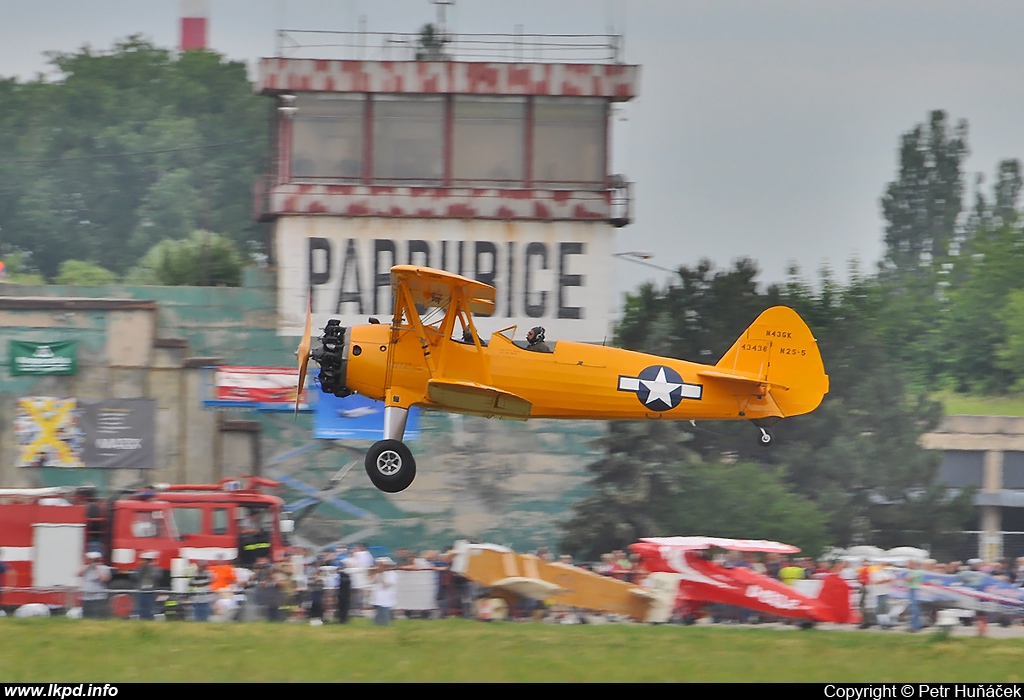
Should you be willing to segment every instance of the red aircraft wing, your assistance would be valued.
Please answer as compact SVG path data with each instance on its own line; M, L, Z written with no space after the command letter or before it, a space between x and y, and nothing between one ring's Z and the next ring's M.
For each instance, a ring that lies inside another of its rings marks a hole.
M691 538L647 538L631 546L631 550L640 555L642 565L648 572L667 572L680 574L680 594L691 602L725 604L784 617L822 622L854 622L857 615L850 607L849 587L838 575L830 574L823 580L821 592L817 598L808 596L777 580L744 567L726 567L715 563L700 553L713 547L741 551L788 553L799 552L798 548L776 542L697 537Z

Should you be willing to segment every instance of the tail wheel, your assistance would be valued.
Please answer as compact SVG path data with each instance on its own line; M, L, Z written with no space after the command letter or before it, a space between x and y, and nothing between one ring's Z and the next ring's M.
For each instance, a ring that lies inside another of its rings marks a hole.
M365 469L372 483L380 490L389 493L395 493L405 490L413 482L416 472L415 461L408 447L398 440L383 440L375 443L366 454L365 463Z
M763 427L759 427L760 433L759 443L763 446L770 446L774 441L774 437L772 432L768 429Z

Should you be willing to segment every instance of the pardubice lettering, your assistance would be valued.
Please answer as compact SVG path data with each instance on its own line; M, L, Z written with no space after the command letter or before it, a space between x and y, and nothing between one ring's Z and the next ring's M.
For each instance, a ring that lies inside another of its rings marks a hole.
M390 311L390 267L399 264L412 264L443 269L499 288L495 316L509 318L522 315L531 318L583 319L584 307L571 304L570 295L574 288L586 288L586 276L578 273L582 264L578 257L586 254L586 244L582 242L544 242L440 241L377 239L371 241L349 238L336 247L329 238L309 237L308 242L308 283L313 292L314 311L338 314L382 314ZM372 260L370 279L366 280L360 260ZM328 284L339 291L328 301L322 297ZM545 290L541 285L542 271L555 281ZM586 294L584 290L577 289L576 295ZM494 285L500 277L502 285Z

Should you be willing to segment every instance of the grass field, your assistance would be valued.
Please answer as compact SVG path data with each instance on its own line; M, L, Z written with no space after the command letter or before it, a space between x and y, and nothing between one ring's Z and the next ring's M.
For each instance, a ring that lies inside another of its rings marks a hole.
M774 682L791 681L818 682L1002 682L1024 680L1024 639L963 638L876 632L614 624L562 626L539 623L487 623L456 619L437 621L398 620L390 628L375 628L362 618L347 625L323 625L251 623L237 624L39 619L20 620L0 619L0 682L500 682Z
M943 404L945 415L987 415L1024 416L1024 396L1019 395L1003 396L976 396L944 392L940 392L934 397Z

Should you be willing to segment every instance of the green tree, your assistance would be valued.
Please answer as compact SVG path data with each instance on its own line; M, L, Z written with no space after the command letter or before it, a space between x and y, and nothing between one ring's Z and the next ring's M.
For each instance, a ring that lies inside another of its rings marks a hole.
M444 52L444 46L447 41L445 37L437 31L433 24L426 24L421 29L419 33L418 42L419 49L415 55L417 61L430 61L451 60Z
M997 179L994 189L993 214L1001 223L1013 225L1019 217L1018 204L1023 184L1020 161L1015 159L1009 159L1001 162L998 168Z
M932 269L949 255L962 205L963 188L961 165L968 152L966 121L960 121L950 133L945 112L937 110L931 113L928 125L919 125L901 138L899 177L889 184L881 203L886 222L885 238L886 250L884 264L901 276L916 276Z
M565 533L562 549L579 559L596 560L601 553L624 548L641 537L667 534L660 529L666 524L682 487L680 464L694 455L686 444L690 436L665 423L625 423L610 423L608 435L600 441L606 456L587 467L593 475L590 483L591 493L574 507L574 515L562 525Z
M1015 378L1013 389L1024 392L1024 289L1017 289L1010 292L1004 305L999 314L999 320L1006 330L1004 339L996 349L997 366Z
M132 284L175 286L238 286L241 282L243 259L233 242L222 236L204 231L197 231L184 240L165 240L155 245L143 258L140 264L128 274L126 281Z
M200 194L192 182L193 176L189 169L179 168L163 174L149 189L144 197L138 211L139 221L131 240L132 247L140 254L152 247L156 242L167 239L179 239L187 237L189 233L195 229L197 222L196 203Z
M776 427L777 444L768 451L756 444L754 429L742 421L697 424L650 422L635 424L627 434L611 432L605 459L595 463L591 495L581 503L568 527L567 544L582 546L588 536L603 547L616 537L650 531L652 524L676 528L721 523L685 499L707 500L717 487L699 465L733 469L737 488L755 484L744 471L755 463L774 480L756 484L765 502L763 520L737 519L735 524L758 530L744 536L759 537L761 532L776 532L772 504L790 494L792 503L811 502L822 519L829 543L847 545L865 537L877 544L932 544L959 530L971 513L970 493L952 493L935 485L938 457L919 446L920 435L935 428L942 414L940 405L908 390L900 365L874 331L879 295L874 278L856 280L849 288L839 287L825 270L816 289L793 275L787 285L758 292L754 265L743 260L728 271L716 272L704 261L695 269L680 268L678 281L661 290L649 284L629 298L617 338L629 348L713 364L763 309L781 302L796 308L817 336L831 388L821 407L807 415L786 419ZM680 520L671 516L695 510L703 520ZM813 532L788 532L817 547ZM742 494L716 496L741 508ZM649 489L654 469L660 487ZM659 452L674 455L671 459L654 458Z
M117 282L116 274L98 265L85 261L65 260L60 266L58 274L54 281L57 285L101 286L113 284Z
M861 292L871 294L873 305L871 324L877 324L880 340L888 354L902 364L916 384L933 386L943 376L949 361L942 323L945 310L944 295L950 281L948 261L963 245L971 232L970 222L965 228L960 220L963 207L962 161L968 154L966 121L960 121L951 131L944 111L932 111L927 125L920 124L901 137L898 178L889 183L881 202L886 224L884 240L886 248L877 281Z
M956 388L961 391L994 394L1003 393L1024 375L1024 368L1015 368L999 358L1000 348L1006 347L1007 334L1012 329L1006 323L1010 319L1005 310L1008 298L1015 291L1024 288L1024 232L1019 226L996 222L994 228L984 227L966 244L956 263L957 284L947 290L948 301L941 327L945 341L946 371L955 381Z
M84 48L74 53L54 53L50 61L60 74L53 82L0 81L0 230L5 241L31 253L42 274L53 277L64 260L91 260L119 274L127 270L154 244L167 238L183 238L196 228L220 231L239 246L262 246L262 235L250 223L251 185L269 150L265 100L253 92L244 63L227 61L213 52L191 51L178 55L132 36L102 54Z
M643 537L703 534L741 538L769 538L791 543L817 556L829 542L824 516L811 501L789 490L782 474L751 463L702 462L686 445L686 436L667 424L613 423L603 443L608 451L607 456L589 466L592 492L575 506L573 517L562 525L565 532L562 549L583 560L597 560L602 553L624 548Z
M3 263L3 273L0 277L0 283L32 285L45 285L46 281L36 270L30 261L31 254L14 249L7 245L0 245L0 259Z
M878 546L925 545L954 540L972 514L971 493L950 491L937 485L938 455L921 447L920 436L937 428L942 416L941 405L923 393L910 390L902 367L876 333L878 308L877 279L855 279L850 286L826 295L794 283L782 298L812 323L830 380L830 391L819 410L783 422L775 433L785 438L763 458L786 469L788 483L798 492L813 500L827 516L828 528L836 544L852 544L865 537Z
M674 502L662 525L664 534L707 534L720 537L770 539L794 545L809 555L817 557L831 544L826 517L812 500L793 491L783 471L748 462L731 463L692 461L682 466L680 495Z

